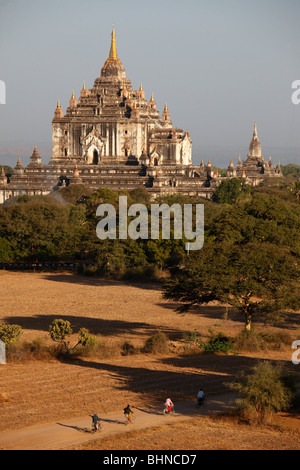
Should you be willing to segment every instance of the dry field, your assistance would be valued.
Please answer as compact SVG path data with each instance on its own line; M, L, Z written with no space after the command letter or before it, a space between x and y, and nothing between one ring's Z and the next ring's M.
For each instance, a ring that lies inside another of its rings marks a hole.
M242 370L246 371L254 365L259 358L272 359L288 366L294 373L298 373L297 367L291 363L292 350L288 346L277 351L254 353L241 353L237 355L209 355L195 354L191 348L187 350L183 338L183 333L196 331L204 338L208 336L209 328L235 336L243 329L242 319L234 312L229 311L228 319L224 319L224 307L212 304L181 316L175 312L176 305L164 301L158 285L132 285L120 282L100 280L66 273L18 273L1 271L0 276L0 321L23 326L23 334L20 341L31 341L39 337L50 343L48 327L55 318L62 318L70 321L74 332L71 342L75 343L78 331L82 326L100 337L104 349L101 358L78 358L73 364L52 359L36 360L19 360L0 367L0 396L5 398L0 405L1 431L9 430L83 415L87 412L98 411L100 415L108 411L122 410L127 403L137 406L148 404L153 406L162 405L167 394L171 394L174 401L193 399L200 385L210 394L225 391L225 382L232 381ZM203 448L244 448L250 445L248 439L249 427L204 418L200 428L205 431L205 439L201 440ZM267 430L251 430L252 448L296 448L299 440L299 415L295 414L292 418L282 416L277 429ZM160 434L165 432L166 448L179 449L195 441L198 423L180 424L171 434L167 425L157 431L157 440L152 439L150 430L143 434L150 447L156 441L160 444L165 441ZM138 347L142 346L147 338L158 331L165 331L171 343L170 353L163 355L149 355L140 353L130 356L122 356L120 346L126 340ZM299 339L299 320L294 314L284 326L284 330L290 332L292 340ZM126 440L128 448L139 449L140 437L136 436ZM106 438L107 450L123 444L121 439L110 440ZM172 443L171 436L176 432L178 438ZM257 324L257 328L266 330L265 326ZM278 331L275 327L269 327L268 331ZM221 433L221 437L216 441L214 436ZM230 441L226 441L225 436L231 436Z

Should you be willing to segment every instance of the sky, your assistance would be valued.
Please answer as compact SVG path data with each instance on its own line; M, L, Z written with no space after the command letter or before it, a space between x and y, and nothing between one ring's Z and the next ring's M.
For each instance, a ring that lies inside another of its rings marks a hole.
M141 82L147 98L153 93L160 114L167 102L173 125L189 132L193 142L193 162L198 165L202 159L206 162L210 159L213 165L226 168L232 158L235 164L240 153L242 160L246 159L255 121L265 160L271 155L274 163L300 163L300 106L292 103L292 82L300 79L299 57L300 45L300 0L142 0L0 0L0 80L5 83L6 103L0 105L0 164L15 165L20 154L23 165L28 164L33 148L37 145L44 164L50 160L52 147L52 132L51 123L58 98L65 112L73 90L78 98L84 81L87 88L91 88L109 54L112 27L114 23L118 55L134 88L138 89Z

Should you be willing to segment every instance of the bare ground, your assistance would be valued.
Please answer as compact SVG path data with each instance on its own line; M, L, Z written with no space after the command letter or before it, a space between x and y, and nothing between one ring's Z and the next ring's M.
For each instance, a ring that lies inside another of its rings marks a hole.
M242 370L247 371L261 358L279 361L296 373L299 369L291 363L291 349L287 348L277 351L231 355L208 355L196 354L182 341L183 333L197 331L204 339L212 329L235 336L243 329L243 322L236 312L230 310L228 319L224 319L225 307L214 304L198 309L183 316L175 313L176 306L165 301L157 285L132 285L119 282L101 280L63 273L16 273L2 271L0 275L0 321L21 325L24 331L21 341L31 341L38 337L50 342L48 328L54 318L63 318L71 322L74 334L70 341L76 343L76 334L81 327L88 328L92 334L100 335L103 346L103 353L100 358L79 358L76 362L70 363L56 360L16 361L0 367L0 393L4 399L0 405L2 432L69 419L96 411L101 415L122 410L127 403L137 407L162 406L166 395L171 394L174 401L193 400L198 387L202 385L209 395L226 391L224 383L233 380ZM229 448L240 448L246 445L242 437L244 430L231 422L215 422L206 417L201 426L206 429L205 439L201 440L203 448ZM299 433L299 415L291 417L285 416L280 423L285 423L284 427L261 432L250 429L252 433L258 432L257 439L252 441L252 448L273 448L277 441L277 448L295 448L289 433ZM144 344L145 339L157 331L164 331L172 342L169 354L155 356L140 353L132 356L121 356L120 345L126 340L139 347ZM197 428L193 422L178 424L178 435L173 444L169 438L169 430L165 431L165 439L157 439L158 443L166 442L168 448L181 449L190 442L187 436L194 433ZM292 335L293 340L299 339L299 326L298 315L289 318L283 328ZM138 450L141 437L137 434L129 444L127 435L127 444ZM122 445L119 438L105 441L107 448ZM225 437L229 433L232 437L229 444ZM270 433L276 433L277 439L272 440ZM221 433L218 441L212 436ZM280 331L278 327L268 331ZM264 328L258 324L256 328Z

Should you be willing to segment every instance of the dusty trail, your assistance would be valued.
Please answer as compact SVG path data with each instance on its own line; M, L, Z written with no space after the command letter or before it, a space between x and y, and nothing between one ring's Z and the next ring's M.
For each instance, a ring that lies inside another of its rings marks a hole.
M208 415L224 411L234 407L232 393L211 396L203 407L197 408L193 402L179 402L176 404L176 411L175 415L163 415L161 409L155 408L134 408L136 420L134 424L125 425L122 412L116 412L105 414L101 417L104 428L102 432L90 433L91 419L88 415L79 417L69 420L62 420L59 422L37 426L33 426L15 431L11 431L0 433L0 450L52 450L65 449L71 446L83 443L90 440L125 432L171 423L177 420L189 419L196 416L203 415Z

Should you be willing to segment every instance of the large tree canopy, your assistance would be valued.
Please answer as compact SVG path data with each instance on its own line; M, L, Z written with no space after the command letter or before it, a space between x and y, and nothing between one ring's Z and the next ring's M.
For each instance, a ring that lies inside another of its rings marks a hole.
M231 305L236 308L243 314L246 329L250 329L254 315L259 315L270 321L278 320L283 313L291 309L300 307L299 296L299 263L297 258L289 253L286 249L267 244L252 243L245 245L236 245L220 243L207 244L200 252L192 253L181 266L173 270L171 278L166 281L164 289L164 297L170 299L182 302L181 311L185 311L196 305L202 305L214 300Z

